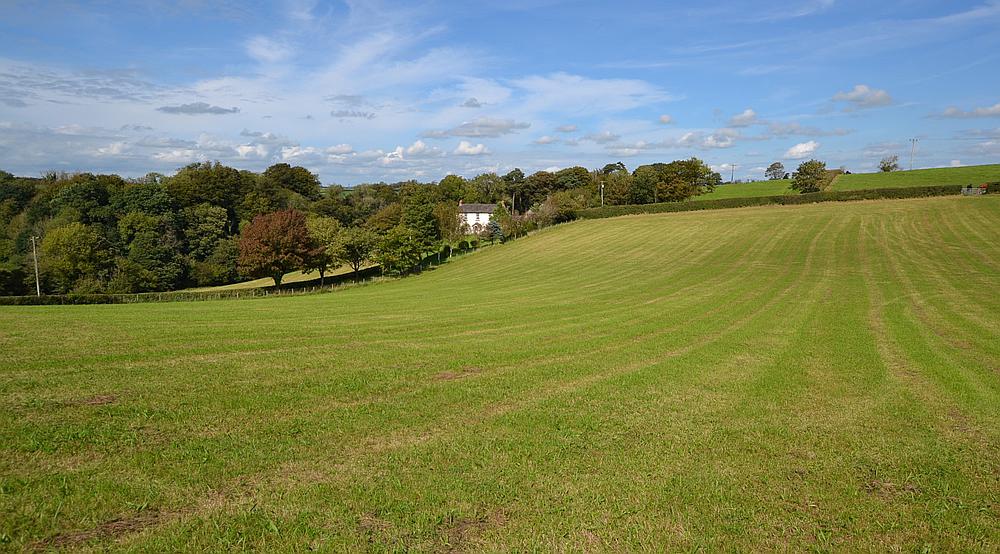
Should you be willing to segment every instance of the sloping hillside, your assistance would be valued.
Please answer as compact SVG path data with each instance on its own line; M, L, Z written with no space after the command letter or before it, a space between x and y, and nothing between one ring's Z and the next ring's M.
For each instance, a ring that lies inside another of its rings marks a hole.
M1000 226L1000 197L955 197L667 214L576 222L467 257L414 277L322 295L239 301L133 305L0 308L0 533L11 548L89 546L158 551L179 549L396 550L768 550L985 551L997 549L1000 456L1000 244L989 230Z
M853 190L879 188L895 188L915 186L954 185L965 185L970 184L977 186L985 182L1000 182L1000 164L988 165L925 169L884 173L857 173L839 176L831 186L831 190Z

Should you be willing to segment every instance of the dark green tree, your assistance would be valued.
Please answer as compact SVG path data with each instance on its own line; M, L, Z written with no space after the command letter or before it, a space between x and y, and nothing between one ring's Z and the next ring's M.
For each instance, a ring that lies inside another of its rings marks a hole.
M366 228L352 227L340 232L333 247L333 255L335 260L352 268L355 281L359 280L361 268L371 260L379 243L379 237Z
M826 180L827 174L825 163L812 159L805 162L801 163L795 173L793 174L791 188L800 192L800 193L817 192L821 190Z
M78 281L87 278L92 282L99 282L106 279L114 261L109 245L104 235L91 227L78 222L72 222L65 225L49 229L41 242L39 250L39 264L45 283L44 289L51 293L64 294L72 291L77 288Z
M312 257L308 260L304 270L305 274L316 270L320 274L321 286L325 284L325 275L329 268L337 263L335 257L337 242L342 229L337 219L312 216L306 219L308 232L315 246Z
M381 238L373 257L374 261L381 266L383 273L391 275L399 275L413 270L418 266L422 258L423 247L415 232L402 225L398 225L392 229Z
M292 166L286 163L278 163L267 168L260 177L261 182L266 186L272 186L294 192L310 200L319 200L321 196L321 184L318 177L305 168L298 166Z
M217 162L213 163L205 162L192 164L182 169L166 182L167 189L173 198L183 207L187 207L205 203L224 208L227 212L227 234L232 235L238 233L239 221L238 209L247 193L254 188L253 178L233 168L225 166Z

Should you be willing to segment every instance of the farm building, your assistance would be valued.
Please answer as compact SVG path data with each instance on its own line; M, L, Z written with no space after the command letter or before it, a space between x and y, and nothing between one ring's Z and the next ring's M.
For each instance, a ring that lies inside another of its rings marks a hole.
M496 204L470 203L467 204L459 201L459 216L463 224L468 227L471 231L477 233L483 229L491 219L493 213L496 208Z

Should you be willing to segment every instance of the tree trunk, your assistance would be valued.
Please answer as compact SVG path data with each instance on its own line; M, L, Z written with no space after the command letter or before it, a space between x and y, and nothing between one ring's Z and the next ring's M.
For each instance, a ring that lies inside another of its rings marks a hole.
M280 287L283 276L283 273L277 273L272 276L272 277L274 281L275 288L276 288Z
M319 272L321 280L321 287L325 285L325 277L324 279L325 273L325 269L320 269Z

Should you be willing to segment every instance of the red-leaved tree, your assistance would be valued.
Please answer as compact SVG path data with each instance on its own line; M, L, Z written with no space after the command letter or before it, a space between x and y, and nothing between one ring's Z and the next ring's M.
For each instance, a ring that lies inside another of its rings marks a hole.
M272 277L276 286L280 285L283 275L290 271L302 269L310 264L311 257L315 255L317 247L313 242L308 232L306 215L298 210L290 209L257 216L242 232L239 241L239 255L238 264L240 272L246 276L255 278L264 277Z

